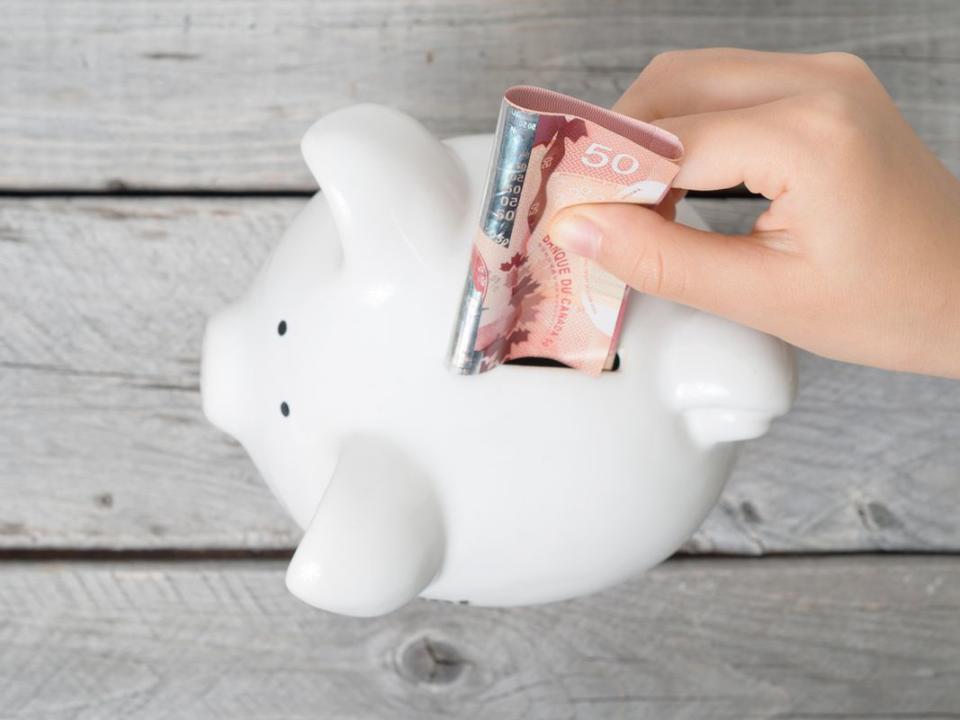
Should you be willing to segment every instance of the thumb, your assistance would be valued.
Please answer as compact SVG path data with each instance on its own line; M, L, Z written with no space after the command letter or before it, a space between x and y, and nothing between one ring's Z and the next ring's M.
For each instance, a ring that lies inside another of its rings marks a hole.
M620 203L573 206L558 213L551 226L550 240L568 251L591 259L638 291L658 296L759 327L766 325L774 305L779 303L784 291L788 258L750 236L731 236L698 230L666 219L652 209Z

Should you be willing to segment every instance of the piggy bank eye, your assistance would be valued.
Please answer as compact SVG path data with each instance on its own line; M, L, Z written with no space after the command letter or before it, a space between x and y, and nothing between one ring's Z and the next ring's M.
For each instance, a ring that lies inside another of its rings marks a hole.
M285 417L289 416L290 410L289 406L286 402L282 402L280 406L280 410L281 414Z

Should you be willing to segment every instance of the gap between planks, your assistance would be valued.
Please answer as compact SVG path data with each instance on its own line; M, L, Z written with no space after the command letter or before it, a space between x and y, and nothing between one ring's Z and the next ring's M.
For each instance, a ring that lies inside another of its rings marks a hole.
M25 548L0 548L0 565L7 563L155 563L262 562L288 561L296 550L293 546L280 548L195 548L169 547L120 549L41 547ZM799 561L813 561L825 559L854 560L872 558L893 560L930 557L948 559L960 559L960 552L948 549L879 551L872 549L834 551L826 550L821 552L780 550L752 556L721 552L712 553L681 551L659 564L683 563L703 560L715 562L748 561L753 564L794 560Z

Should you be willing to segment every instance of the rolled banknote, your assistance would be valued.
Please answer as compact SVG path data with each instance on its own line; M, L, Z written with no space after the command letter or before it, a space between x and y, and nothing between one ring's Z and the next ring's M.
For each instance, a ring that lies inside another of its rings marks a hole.
M564 95L537 87L517 86L505 92L495 136L488 183L450 353L450 366L461 374L483 373L506 361L532 357L550 359L595 375L612 366L627 295L625 284L589 260L570 254L554 244L547 233L552 218L559 209L579 203L619 202L655 205L663 199L677 171L682 148L678 139L662 129Z

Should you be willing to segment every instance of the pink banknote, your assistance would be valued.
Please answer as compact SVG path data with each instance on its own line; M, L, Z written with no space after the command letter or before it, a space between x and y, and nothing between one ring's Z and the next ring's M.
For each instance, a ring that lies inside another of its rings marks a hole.
M682 148L676 137L656 127L561 94L540 88L519 86L505 92L494 143L490 174L451 350L450 365L461 374L483 373L506 361L531 357L551 359L594 375L611 366L627 297L627 286L594 263L554 245L547 231L557 210L580 203L615 202L655 205L663 199L677 171Z

